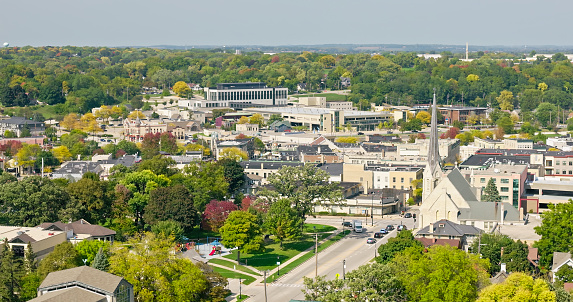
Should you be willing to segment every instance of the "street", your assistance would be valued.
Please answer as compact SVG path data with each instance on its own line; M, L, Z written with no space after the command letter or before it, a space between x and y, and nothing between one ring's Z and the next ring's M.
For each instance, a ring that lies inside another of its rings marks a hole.
M318 275L324 275L329 279L334 279L338 273L340 279L345 274L367 263L373 259L379 245L387 242L388 238L395 237L397 231L393 230L383 238L379 239L375 244L367 244L366 239L373 236L374 233L390 224L398 225L402 222L410 229L414 227L414 223L413 219L400 218L396 214L383 219L375 219L374 226L371 226L371 222L368 218L368 224L364 224L365 232L361 233L352 233L348 235L343 239L318 254ZM315 277L315 258L312 258L287 274L275 282L267 284L267 301L290 301L291 299L304 300L303 287L303 277ZM243 286L242 293L250 296L249 301L265 301L264 286L262 283L254 283L248 286ZM342 229L342 218L338 217L330 217L326 218L310 218L305 221L311 223L332 225ZM346 260L346 268L343 273L343 260ZM349 217L345 217L345 222L354 219ZM360 219L364 222L364 218Z

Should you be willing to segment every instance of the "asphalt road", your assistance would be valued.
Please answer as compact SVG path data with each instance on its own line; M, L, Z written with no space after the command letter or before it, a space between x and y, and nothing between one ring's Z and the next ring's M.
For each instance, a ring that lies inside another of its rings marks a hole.
M374 232L376 232L390 224L399 225L402 221L410 230L414 225L413 219L406 219L394 216L383 219L375 219L374 226L371 226L370 219L368 219L368 225L362 225L367 229L362 233L352 233L348 235L343 239L326 249L318 255L318 275L325 275L327 279L335 279L337 274L342 278L343 276L343 260L346 260L346 265L345 274L367 263L374 258L378 246L384 243L390 238L396 236L396 230L391 232L375 244L367 244L366 239L373 236ZM277 302L288 301L292 299L300 300L304 300L304 295L302 291L304 288L303 281L303 277L315 277L315 258L312 258L277 281L267 285L267 301ZM247 294L251 297L248 301L265 301L264 292L264 285L260 283L253 283L248 288L243 287L243 294ZM308 223L316 223L332 225L341 228L342 218L312 218L305 221Z

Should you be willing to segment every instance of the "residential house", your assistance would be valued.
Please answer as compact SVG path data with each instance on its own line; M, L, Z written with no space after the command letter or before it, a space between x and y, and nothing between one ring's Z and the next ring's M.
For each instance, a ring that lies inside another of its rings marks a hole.
M571 256L571 253L567 252L554 252L553 255L553 259L551 271L552 275L552 282L554 282L558 281L556 274L559 270L559 269L565 265L567 265L571 267L573 267L573 260Z
M463 250L467 251L472 242L483 232L478 228L471 225L460 225L445 219L444 219L431 223L416 233L415 239L421 242L426 247L434 245L448 245L463 249Z
M0 240L7 240L8 244L16 256L24 256L29 242L38 259L42 259L53 250L56 245L66 241L66 232L62 230L45 230L41 228L10 226L0 226Z
M85 240L96 240L113 242L116 234L116 232L103 226L91 224L83 219L74 222L64 223L60 221L52 223L48 222L42 224L37 227L40 229L50 231L67 232L67 238L70 242L75 243Z

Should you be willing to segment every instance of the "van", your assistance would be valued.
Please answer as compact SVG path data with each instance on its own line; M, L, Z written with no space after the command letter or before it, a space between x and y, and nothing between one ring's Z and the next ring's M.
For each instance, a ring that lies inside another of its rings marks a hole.
M359 220L354 220L353 223L354 231L357 233L362 233L363 231L362 222Z

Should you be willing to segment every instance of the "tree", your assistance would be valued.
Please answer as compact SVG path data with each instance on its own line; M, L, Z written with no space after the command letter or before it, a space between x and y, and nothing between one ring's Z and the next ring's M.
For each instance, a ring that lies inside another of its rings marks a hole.
M510 117L503 117L497 120L498 129L499 128L503 129L504 133L511 133L513 132L514 124Z
M488 261L451 246L435 245L427 249L427 253L423 253L418 249L408 249L403 253L398 255L393 261L396 266L396 275L403 285L408 296L408 301L442 301L446 302L463 301L472 301L476 299L478 290L489 284L487 270L489 265Z
M16 155L16 158L18 162L18 165L23 167L25 168L29 168L33 167L35 162L36 158L41 151L41 149L39 145L33 144L28 144L24 143L21 148Z
M339 143L354 144L356 144L358 142L358 138L356 137L337 137L335 141Z
M547 269L551 264L553 252L570 252L573 248L573 238L569 235L573 233L573 226L570 222L573 218L573 201L570 199L567 203L553 204L548 205L549 210L541 214L542 218L542 222L541 225L534 228L536 233L541 235L541 239L534 243L534 247L538 247L540 258L540 267Z
M114 196L110 184L106 181L100 181L98 176L96 179L91 179L86 177L87 172L83 178L76 182L70 184L65 188L71 198L65 213L66 218L71 220L84 219L91 223L102 223L106 221L106 219L111 217L110 213Z
M514 106L513 107L514 97L512 92L504 89L496 99L498 101L501 110L509 110L509 111L513 110Z
M31 135L31 133L30 128L28 124L25 124L20 134L20 136L21 138L26 137L30 137Z
M304 277L304 282L305 288L304 292L306 300L330 302L346 301L350 302L369 301L407 301L407 296L402 285L394 273L393 268L389 265L374 263L361 266L357 269L347 273L345 279L326 280L325 276L319 276L314 279L306 277Z
M109 259L109 272L124 278L134 286L135 301L200 301L209 295L211 286L202 271L189 260L172 255L174 243L172 238L159 236L146 232L141 238L133 238L125 244L113 246L112 255ZM221 301L225 296L214 297L212 301Z
M385 264L393 260L396 255L401 252L409 248L415 248L422 249L423 245L419 241L415 240L413 236L412 231L406 230L398 233L396 237L388 239L387 243L379 246L378 251L379 256L375 258L377 262Z
M75 113L71 113L67 115L66 115L60 123L61 126L65 129L69 131L80 128L80 123L78 115Z
M144 219L147 224L154 225L161 221L165 221L170 220L179 223L185 232L190 232L199 221L199 217L189 190L184 185L176 185L171 187L158 188L152 191L151 191L148 204L145 207Z
M262 115L258 113L256 113L249 118L249 123L252 124L258 124L260 128L264 126L264 119Z
M500 263L506 263L506 268L508 272L522 272L529 273L533 269L531 264L527 258L528 254L528 246L520 241L515 242L506 235L496 234L485 234L481 234L480 240L476 240L472 243L471 248L472 253L477 254L479 253L483 259L489 259L491 264L489 272L492 275L500 271Z
M292 240L298 238L302 233L300 226L303 222L299 216L297 211L291 207L291 202L287 199L280 199L271 205L264 220L264 225L267 230L279 240L281 250L282 248L282 244L284 240Z
M212 200L206 207L202 217L203 217L203 225L204 227L216 232L223 226L230 213L238 209L234 203L230 201L222 201Z
M100 250L106 252L109 250L111 244L109 241L91 240L83 240L76 244L75 247L78 256L80 260L85 261L85 265L93 265L93 262Z
M247 160L248 158L248 154L240 149L236 147L232 147L228 148L223 148L219 155L220 159L228 159L236 161L240 161Z
M0 184L0 220L3 224L35 227L46 221L58 221L60 217L60 211L66 208L70 198L64 188L56 185L48 179L37 176L25 177L20 181L15 181L13 177L7 180L0 176L0 181L7 181ZM7 175L6 178L11 177L6 173L1 176Z
M140 149L142 154L142 159L149 159L159 154L160 151L164 151L168 153L173 154L177 152L178 148L175 137L171 133L165 132L163 133L149 133L145 134L141 143Z
M249 118L247 116L243 116L236 122L239 124L245 124L249 123Z
M453 139L456 138L457 135L460 134L460 129L456 127L449 127L447 131L440 136L440 138L444 139L447 138Z
M169 157L165 157L161 155L157 155L152 158L144 160L138 164L138 171L149 170L158 175L164 175L169 177L177 173L177 169L173 168L176 164L175 160Z
M204 211L207 203L214 199L222 201L228 192L229 184L226 180L223 167L214 162L195 162L184 167L183 172L184 176L180 183L186 186L191 194L196 209L201 212Z
M479 294L479 298L477 302L504 301L511 302L534 301L556 302L556 297L555 293L551 291L548 284L542 279L533 279L533 277L523 273L512 273L503 283L493 284L483 289Z
M0 247L0 296L3 301L18 301L18 298L16 294L19 290L19 281L21 273L21 266L19 262L15 257L14 253L8 243L7 239L4 239L4 242L2 243L2 247Z
M106 252L104 252L103 248L100 248L97 253L95 257L91 266L96 269L103 271L107 271L109 266L108 256L107 256Z
M417 119L419 119L422 123L426 124L430 124L431 120L431 114L426 111L421 111L417 113L416 118Z
M544 102L539 104L535 112L535 116L539 122L540 122L543 127L547 127L551 124L556 122L556 116L557 108L558 107L553 104L546 102Z
M272 114L269 118L268 123L269 125L276 121L282 121L284 120L282 116L279 114Z
M483 194L481 197L481 201L486 202L499 202L501 201L501 197L499 194L495 181L494 177L490 178L487 184Z
M75 249L73 245L69 241L65 241L55 246L53 251L46 256L40 263L38 269L38 273L41 279L43 279L51 272L53 272L73 268L79 266L83 263L82 262Z
M156 236L171 237L177 242L180 242L184 232L183 228L180 223L172 220L168 220L164 221L160 221L155 224L151 227L151 230Z
M336 205L341 203L344 199L338 184L329 182L329 174L313 165L307 164L299 166L283 166L275 173L268 176L267 180L276 190L272 192L267 190L263 190L260 195L272 201L282 198L288 198L291 202L293 207L298 211L303 223L307 214L311 213L313 206L322 204L326 202Z
M571 282L573 282L573 267L572 267L568 265L562 265L555 274L559 281L566 283Z
M147 206L150 196L150 192L161 187L167 187L171 182L165 175L158 175L148 170L127 173L122 180L118 183L127 189L129 198L127 202L131 212L135 220L136 225L140 225L143 219L145 207Z
M222 159L217 162L218 165L222 166L224 173L225 180L229 184L228 191L230 195L234 195L234 194L238 193L243 186L245 182L244 168L236 161L231 159Z
M172 89L175 94L182 98L188 96L188 94L191 94L192 96L192 91L188 84L183 81L179 81L174 84Z
M223 245L229 247L239 247L240 251L245 253L262 252L264 249L261 227L256 216L248 212L240 211L234 211L229 214L224 225L220 228L220 232Z
M147 117L139 110L134 110L136 111L132 111L128 116L128 118L134 120L138 118L140 119L144 119Z
M59 146L52 149L52 151L53 155L61 162L67 161L71 159L72 157L72 155L68 148L65 146Z

